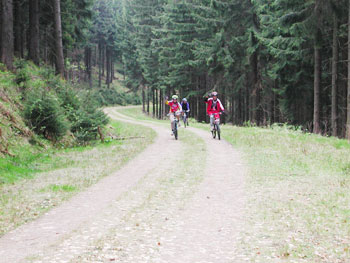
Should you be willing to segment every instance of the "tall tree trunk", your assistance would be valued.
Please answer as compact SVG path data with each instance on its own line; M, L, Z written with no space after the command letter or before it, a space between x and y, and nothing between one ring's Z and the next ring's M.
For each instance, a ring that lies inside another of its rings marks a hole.
M163 105L163 93L161 88L159 91L159 119L162 119L163 115L162 117L162 110L164 106Z
M29 46L28 55L29 59L33 61L35 64L39 65L40 59L39 38L40 40L39 23L39 0L29 0Z
M321 133L320 126L320 95L321 75L321 49L319 46L318 39L320 39L320 34L322 33L318 30L315 42L316 41L314 49L314 104L313 125L313 132L317 134Z
M147 113L149 116L150 112L150 93L149 95L150 91L149 93L149 88L148 86L146 90L147 100Z
M100 48L102 48L101 55L102 53L102 76L105 76L105 67L106 55L106 51L105 53L106 49L106 45L104 45Z
M111 64L111 83L113 83L115 79L115 72L114 57L114 51L112 51L111 54L111 62L110 60Z
M244 121L246 122L250 120L251 120L251 107L252 109L250 91L249 84L248 75L246 75L245 86L245 103L244 101L245 109L245 114Z
M156 106L155 99L155 90L156 89L152 88L152 116L154 119L156 111L155 106Z
M337 106L338 108L337 101L337 92L338 86L337 88L338 72L339 53L338 38L338 19L336 15L334 15L333 36L333 45L332 72L332 96L331 94L332 99L331 120L332 132L332 136L337 136Z
M111 73L110 68L110 53L109 48L110 47L106 46L106 74L107 72L106 77L106 82L108 89L110 86L110 71Z
M90 88L92 88L92 51L91 47L85 47L85 59L86 81L90 82L89 83Z
M23 23L22 19L23 15L21 1L19 0L14 0L13 5L14 3L14 52L15 56L23 58L22 57L22 51L21 53L22 47L22 31ZM0 16L1 18L1 14Z
M155 106L156 115L155 113L157 119L158 117L159 119L158 105L159 105L158 102L158 91L159 90L155 89L155 100L156 108Z
M253 54L252 54L250 59L250 63L252 78L252 85L253 89L251 93L251 122L257 124L258 124L258 118L259 96L259 84L258 73L259 75L258 68L258 48L256 47L258 43L257 39L253 30L251 33L251 47L256 49L255 50ZM252 21L254 26L254 28L259 28L259 24L258 17L256 13L253 13L252 17ZM253 5L251 0L249 3L251 7L253 11Z
M256 51L252 54L250 63L251 63L252 84L253 90L252 88L251 95L251 121L252 123L257 124L257 110L258 105L257 101L258 93L258 64L257 53ZM251 37L252 41L252 46L256 46L256 40L253 32Z
M56 57L56 61L57 73L64 77L64 70L65 72L64 63L63 47L62 38L62 32L61 13L61 9L60 0L53 0L54 12L54 21L55 37Z
M2 37L3 33L2 32L3 30L2 21L3 23L2 18L2 14L3 10L2 5L2 0L0 0L0 56L1 56L2 42ZM0 58L1 60L1 57Z
M142 91L142 105L143 113L147 112L146 111L146 107L145 102L146 101L145 94L145 87L142 83L141 87Z
M2 10L1 14L2 21L2 25L1 52L1 62L5 64L9 70L13 70L14 45L13 28L13 1L11 0L2 0Z
M99 54L98 59L99 75L99 88L101 88L102 84L102 53L103 55L102 50L102 45L101 40L98 45L98 52Z
M346 138L350 140L350 0L347 2L349 2L348 19L348 67L347 92L347 112L346 131Z

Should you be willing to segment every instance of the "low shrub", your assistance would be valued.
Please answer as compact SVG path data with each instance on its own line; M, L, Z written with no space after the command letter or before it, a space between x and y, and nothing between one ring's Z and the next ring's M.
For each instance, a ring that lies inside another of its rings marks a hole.
M109 121L107 116L101 111L97 109L91 108L81 108L73 114L71 114L72 120L71 118L72 124L71 130L79 142L86 142L97 138L98 132L98 127L104 127Z
M28 85L27 85L30 79L30 69L27 62L24 60L16 60L14 64L16 68L16 74L15 81L18 86L24 89L27 88Z
M108 122L108 118L102 111L98 110L99 104L88 92L83 96L78 96L78 92L71 88L67 87L58 90L57 93L60 98L62 104L61 105L65 110L66 115L71 124L71 131L75 136L79 142L86 142L95 139L97 135L99 125L102 129Z
M26 98L24 111L24 115L29 125L37 134L42 135L49 139L57 139L65 135L69 128L69 124L66 118L65 113L61 106L61 104L55 93L47 91L43 89L37 89L34 91L32 91L27 94Z

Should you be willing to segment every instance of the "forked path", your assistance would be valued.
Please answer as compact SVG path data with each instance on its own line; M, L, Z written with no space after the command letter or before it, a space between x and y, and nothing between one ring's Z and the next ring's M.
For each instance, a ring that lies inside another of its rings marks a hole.
M105 111L113 118L154 128L157 133L157 137L154 143L120 170L101 180L98 184L79 194L61 206L50 211L38 220L18 228L0 239L0 262L112 262L179 262L183 263L206 262L241 262L235 249L242 225L244 204L244 167L238 153L227 142L212 140L208 132L193 128L183 131L179 141L175 141L170 135L168 127L151 122L134 120L120 114L114 107Z

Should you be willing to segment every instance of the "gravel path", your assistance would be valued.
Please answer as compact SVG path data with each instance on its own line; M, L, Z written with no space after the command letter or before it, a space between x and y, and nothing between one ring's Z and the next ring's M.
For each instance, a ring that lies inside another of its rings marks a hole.
M244 196L244 168L237 152L225 141L212 140L208 132L192 128L180 132L180 141L175 141L170 135L169 128L144 121L142 125L155 128L158 135L155 142L141 154L117 172L105 178L95 185L59 207L52 210L36 221L18 228L0 239L0 262L114 262L179 262L183 263L206 262L242 262L235 250L243 220ZM127 122L140 123L122 115L112 108L106 110L112 118L121 119Z

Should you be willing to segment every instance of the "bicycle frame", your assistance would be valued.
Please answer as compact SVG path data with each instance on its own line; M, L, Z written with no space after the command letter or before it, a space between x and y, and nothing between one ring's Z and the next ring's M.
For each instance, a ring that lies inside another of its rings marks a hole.
M220 127L220 115L223 113L219 112L221 113L216 113L212 114L214 118L213 122L213 126L212 135L215 140L216 136L217 135L218 135L218 139L221 140L221 136L220 132L221 134Z

